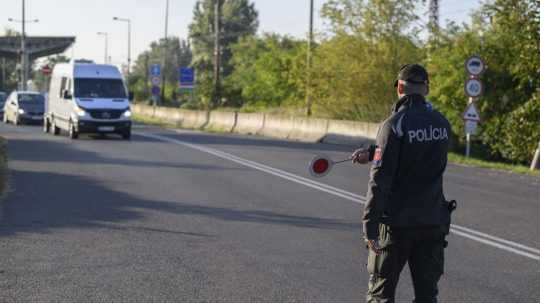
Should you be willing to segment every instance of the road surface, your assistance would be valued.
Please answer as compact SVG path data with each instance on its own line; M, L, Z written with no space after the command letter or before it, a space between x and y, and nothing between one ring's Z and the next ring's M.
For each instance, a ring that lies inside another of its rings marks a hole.
M365 267L367 253L363 244L360 220L368 178L368 166L339 165L327 178L315 180L308 175L306 165L315 154L325 153L335 159L347 158L349 148L330 145L298 143L242 136L166 130L148 126L137 126L132 140L83 138L75 141L42 133L40 127L0 125L0 134L9 140L9 192L0 204L0 302L364 302L368 276ZM446 196L460 202L446 254L446 269L440 285L440 302L540 302L540 178L451 165L446 175ZM398 290L397 302L411 302L412 286L407 268L403 273Z

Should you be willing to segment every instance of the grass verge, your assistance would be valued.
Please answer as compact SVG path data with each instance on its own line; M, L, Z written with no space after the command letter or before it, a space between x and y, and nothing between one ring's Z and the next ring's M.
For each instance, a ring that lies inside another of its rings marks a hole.
M460 164L468 166L478 167L499 170L511 172L521 174L525 174L529 175L540 176L540 171L538 170L531 171L529 167L523 165L519 165L497 162L488 161L480 159L470 157L468 158L462 155L454 153L449 153L448 159L450 163Z
M540 177L540 170L531 171L528 166L521 165L517 165L505 163L488 161L474 158L466 158L465 156L455 153L449 153L448 158L451 163L464 165L467 166L484 168L529 175L538 176ZM157 118L146 117L135 114L133 118L136 122L152 125L170 128L181 128L177 124L164 121ZM227 132L213 129L211 130L204 130L212 133Z

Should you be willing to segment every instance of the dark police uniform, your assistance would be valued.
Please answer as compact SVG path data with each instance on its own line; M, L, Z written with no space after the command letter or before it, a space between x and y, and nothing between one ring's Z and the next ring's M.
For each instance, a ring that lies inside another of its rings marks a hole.
M446 166L450 132L450 124L442 114L432 108L422 95L407 95L399 100L395 106L392 114L380 127L372 155L372 165L366 206L364 212L363 220L365 237L370 240L378 239L382 252L378 255L370 249L368 259L368 271L370 275L367 298L367 302L394 302L395 291L402 268L408 261L412 277L416 303L435 302L438 293L437 284L443 273L445 239L450 221L450 214L443 192L443 176ZM425 84L429 80L425 72Z

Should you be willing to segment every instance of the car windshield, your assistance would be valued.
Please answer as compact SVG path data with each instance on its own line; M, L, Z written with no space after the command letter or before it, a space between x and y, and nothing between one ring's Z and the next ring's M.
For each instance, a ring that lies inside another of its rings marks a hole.
M75 97L82 98L115 98L122 99L127 98L125 88L121 79L86 79L80 78L75 80Z
M44 103L44 99L43 95L37 94L18 94L18 101L20 105L43 105Z

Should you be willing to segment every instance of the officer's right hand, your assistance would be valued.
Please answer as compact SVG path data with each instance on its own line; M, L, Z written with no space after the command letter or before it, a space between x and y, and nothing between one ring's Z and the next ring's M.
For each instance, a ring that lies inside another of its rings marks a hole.
M376 255L380 255L383 251L382 247L379 244L378 240L367 240L367 244L369 249L373 251Z
M369 149L367 148L361 148L354 151L354 152L351 156L352 163L355 164L365 164L369 162Z

